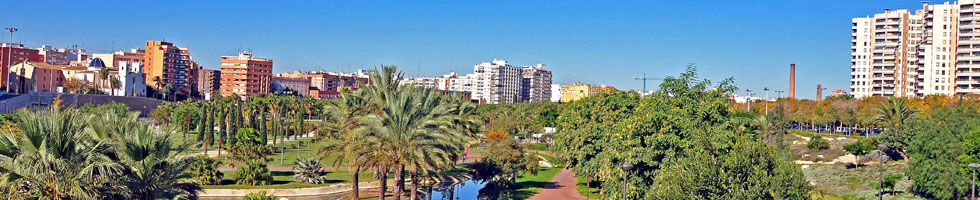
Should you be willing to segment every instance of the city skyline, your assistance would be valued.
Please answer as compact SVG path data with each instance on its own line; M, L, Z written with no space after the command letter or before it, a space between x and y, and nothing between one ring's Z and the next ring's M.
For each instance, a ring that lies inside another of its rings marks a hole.
M207 69L218 69L221 56L249 50L277 61L274 73L316 70L347 71L384 65L398 65L410 76L438 76L453 71L466 73L476 63L497 58L521 65L544 63L555 73L554 82L558 84L585 83L608 85L627 90L643 88L642 82L632 79L637 76L658 77L683 72L687 63L696 63L703 78L718 80L734 76L743 96L747 88L762 96L764 86L774 90L788 90L789 63L797 63L797 98L814 99L818 83L829 89L848 89L850 19L881 11L885 8L914 10L922 4L918 2L854 2L839 1L818 5L788 2L621 2L602 5L583 2L571 2L561 5L552 5L545 2L501 2L458 5L447 2L408 3L400 2L375 3L357 2L287 2L272 4L247 4L227 2L204 3L176 2L165 4L146 2L120 2L112 6L96 6L73 2L45 5L45 12L18 10L0 13L0 26L20 28L13 40L35 48L44 45L59 47L77 45L95 53L142 48L145 40L165 40L192 49L195 60ZM74 12L95 6L102 10L68 18L45 17L48 12ZM29 2L11 2L11 7L38 7ZM798 13L802 11L821 13L821 17ZM159 13L145 11L154 9L171 10ZM647 87L655 88L659 81L651 81ZM0 37L5 43L9 35L5 33Z

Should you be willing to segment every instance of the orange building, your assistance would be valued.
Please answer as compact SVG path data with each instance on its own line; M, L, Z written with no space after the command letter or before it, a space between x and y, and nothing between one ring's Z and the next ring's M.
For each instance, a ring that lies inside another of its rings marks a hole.
M169 83L176 91L181 91L185 94L189 94L193 79L192 70L192 61L187 49L174 46L172 43L160 41L147 41L144 56L144 64L143 71L145 74L145 82L147 86L156 89L160 89L159 86L163 86Z
M251 52L242 52L237 56L221 56L221 72L220 89L221 95L225 96L235 94L242 96L246 96L254 94L268 94L270 90L270 84L272 76L273 64L273 60L264 58L254 57Z

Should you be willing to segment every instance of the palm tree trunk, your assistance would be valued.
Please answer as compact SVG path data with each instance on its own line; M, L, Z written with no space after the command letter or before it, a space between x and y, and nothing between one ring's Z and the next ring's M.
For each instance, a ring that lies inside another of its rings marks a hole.
M413 172L411 173L410 174L411 184L410 197L411 200L415 200L419 198L417 198L418 184L418 177L417 173Z
M396 199L400 199L402 196L404 192L405 187L404 182L404 172L405 166L402 164L398 164L395 173L395 195Z
M360 166L353 166L355 167L353 173L352 182L352 186L351 195L353 200L358 200L359 198L359 180Z
M379 199L381 200L385 200L385 196L387 188L387 170L382 170L378 173L381 173L380 178L381 185L380 186Z

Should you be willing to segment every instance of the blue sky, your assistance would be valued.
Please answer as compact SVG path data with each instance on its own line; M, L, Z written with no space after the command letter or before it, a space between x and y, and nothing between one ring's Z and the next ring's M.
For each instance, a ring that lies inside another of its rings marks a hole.
M717 81L733 76L744 94L746 88L761 92L764 87L787 91L789 63L797 63L797 97L814 99L817 83L831 89L849 87L850 18L865 16L885 9L920 9L920 1L554 1L218 1L112 1L98 2L74 1L49 2L35 1L4 2L4 11L0 13L0 27L18 27L13 40L35 47L45 44L57 47L78 45L92 52L109 52L115 49L142 48L146 40L165 40L190 49L194 59L208 68L217 68L220 56L250 49L258 56L275 59L275 72L315 70L345 71L382 65L398 65L409 75L433 76L455 71L462 73L471 73L473 64L497 58L509 60L513 65L547 64L554 73L554 82L563 84L579 82L610 85L623 89L640 89L643 83L631 79L644 73L649 77L660 77L682 73L687 63L696 63L701 77ZM7 42L9 35L3 33L0 41ZM648 87L654 87L660 82L651 82Z

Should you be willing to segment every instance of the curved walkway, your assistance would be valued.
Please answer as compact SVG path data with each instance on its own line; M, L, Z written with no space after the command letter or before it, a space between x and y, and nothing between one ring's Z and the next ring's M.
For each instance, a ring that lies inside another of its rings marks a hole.
M566 168L561 171L539 192L528 199L531 200L539 200L562 199L570 200L571 199L587 199L577 190L576 186L578 181L573 171Z

